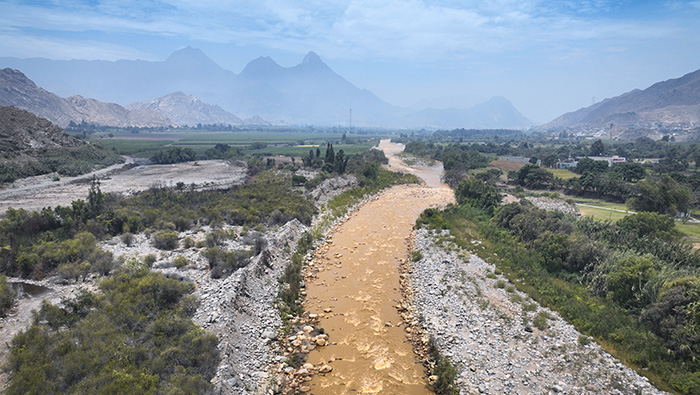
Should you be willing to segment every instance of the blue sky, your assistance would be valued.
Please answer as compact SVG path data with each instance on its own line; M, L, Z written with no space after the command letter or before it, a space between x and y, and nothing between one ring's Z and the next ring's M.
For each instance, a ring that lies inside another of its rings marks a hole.
M284 67L298 63L308 51L315 50L328 65L355 85L370 90L389 103L405 106L467 107L497 95L508 97L523 114L538 122L544 122L597 101L700 69L700 1L514 0L269 0L247 1L209 0L102 0L0 1L0 56L114 60L125 59L164 60L169 54L188 45L199 48L223 67L238 73L252 58L269 55Z

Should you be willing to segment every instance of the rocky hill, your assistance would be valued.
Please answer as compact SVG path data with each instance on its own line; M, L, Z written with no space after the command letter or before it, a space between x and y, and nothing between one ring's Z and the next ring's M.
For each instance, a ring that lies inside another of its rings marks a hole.
M0 153L16 153L32 149L37 149L71 147L79 146L84 144L81 140L69 135L48 120L39 117L27 111L13 107L0 106Z
M565 114L537 129L548 131L565 130L591 130L612 129L615 134L624 133L626 129L633 129L669 131L689 131L700 127L700 69L678 78L657 83L644 90L634 90L619 96L608 99L577 111Z
M66 127L71 122L80 123L84 121L90 124L109 126L127 127L131 126L142 127L156 127L173 125L172 121L151 109L144 109L136 111L131 111L117 104L107 103L92 99L87 99L79 95L63 98L40 87L18 70L7 68L0 70L0 106L14 106L28 111L36 115L47 119L61 127Z
M195 126L198 124L212 124L239 125L243 123L241 119L216 105L211 105L203 102L194 96L186 94L182 92L176 92L145 103L133 103L126 107L130 110L135 111L154 110L179 125Z

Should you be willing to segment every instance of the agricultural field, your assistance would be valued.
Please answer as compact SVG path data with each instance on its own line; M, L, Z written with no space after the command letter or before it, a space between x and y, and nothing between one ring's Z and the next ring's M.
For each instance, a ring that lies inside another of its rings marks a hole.
M573 178L580 176L579 175L570 171L570 170L558 168L557 169L553 169L547 168L546 170L550 172L557 178L564 179L562 180L567 180Z
M367 142L368 139L379 138L380 134L346 134L346 144L342 144L343 134L338 132L309 132L305 131L293 132L267 131L197 132L189 130L180 132L150 133L117 133L108 138L100 138L95 140L107 148L113 148L123 155L147 157L158 151L175 147L192 149L198 154L202 154L208 149L212 148L217 144L227 144L233 147L249 147L255 144L261 147L250 150L250 154L268 156L284 155L289 156L307 156L310 150L314 150L319 146L323 151L328 142L333 143L335 151L342 149L346 154L350 155L365 151L375 144Z

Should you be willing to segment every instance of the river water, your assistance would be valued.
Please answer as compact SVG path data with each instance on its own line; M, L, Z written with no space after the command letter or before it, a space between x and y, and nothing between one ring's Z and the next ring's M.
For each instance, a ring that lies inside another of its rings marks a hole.
M317 250L311 270L319 272L306 284L307 298L305 310L322 316L319 324L329 336L330 345L317 348L309 354L308 362L315 365L328 364L334 368L331 373L315 375L311 383L311 394L430 394L424 367L417 360L396 306L402 299L399 281L400 261L408 258L412 228L421 212L430 207L444 206L454 200L452 191L439 181L442 170L442 165L415 169L405 165L393 155L401 151L403 146L383 141L380 146L390 158L391 169L415 173L425 181L426 185L403 185L390 188L355 211L348 220L334 230L327 243Z

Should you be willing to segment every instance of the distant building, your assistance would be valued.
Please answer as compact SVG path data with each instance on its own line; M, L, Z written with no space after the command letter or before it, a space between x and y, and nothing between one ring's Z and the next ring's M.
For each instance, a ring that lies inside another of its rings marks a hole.
M617 156L605 157L597 157L589 156L588 158L593 160L602 161L607 161L609 165L610 166L611 166L616 163L621 163L626 162L626 158Z
M626 158L617 156L607 157L598 157L588 156L587 158L598 161L604 161L608 162L608 166L611 166L617 163L621 163L626 162ZM567 162L559 162L559 168L567 168L576 167L579 161L569 161Z

